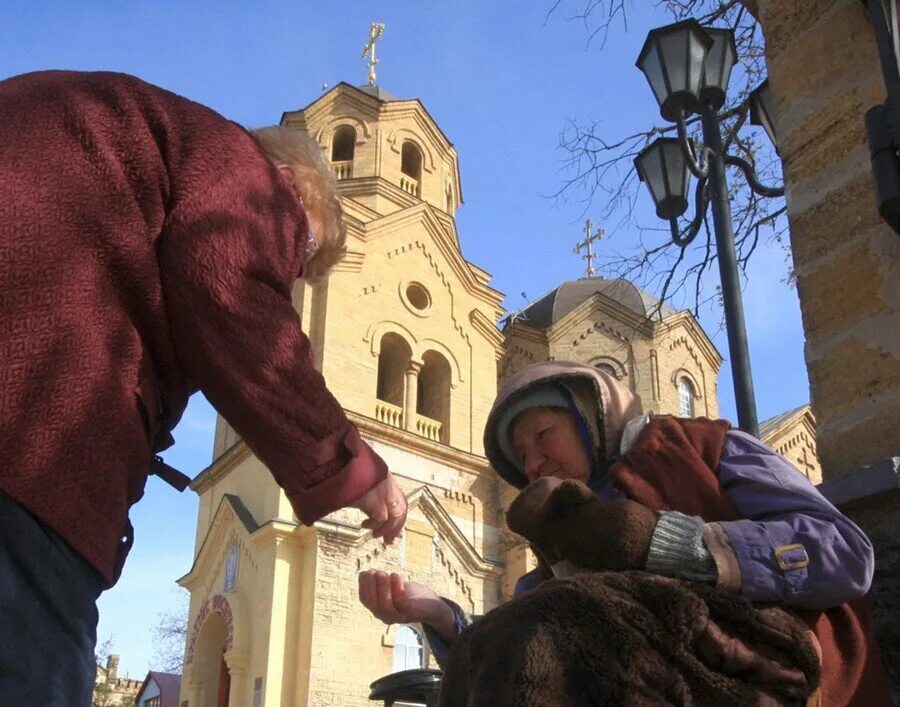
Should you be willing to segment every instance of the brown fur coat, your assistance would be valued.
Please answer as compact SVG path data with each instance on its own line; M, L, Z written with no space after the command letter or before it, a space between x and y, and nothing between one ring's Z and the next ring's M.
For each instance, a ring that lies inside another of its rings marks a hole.
M792 614L776 607L759 608L732 594L703 585L639 572L598 572L552 580L485 615L456 640L446 664L440 705L514 705L526 707L609 705L619 707L660 704L687 705L804 705L819 683L819 661L805 625Z

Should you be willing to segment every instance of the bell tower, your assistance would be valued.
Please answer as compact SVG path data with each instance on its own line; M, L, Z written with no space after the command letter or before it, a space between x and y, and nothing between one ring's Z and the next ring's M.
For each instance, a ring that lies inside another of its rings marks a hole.
M462 200L456 151L418 99L400 100L375 84L358 87L342 82L302 109L284 113L281 124L303 130L318 140L331 164L344 211L348 254L325 281L313 286L298 280L293 292L293 302L313 346L316 366L362 435L388 464L409 501L409 514L402 540L386 547L361 526L362 514L350 508L335 512L308 528L297 521L283 491L224 419L218 419L213 462L191 485L200 496L195 563L180 583L191 591L190 636L181 697L209 705L217 685L213 674L228 669L233 704L361 704L372 681L394 670L432 665L421 625L383 627L356 599L357 573L370 568L393 572L429 586L472 613L481 614L499 604L505 586L499 482L483 455L482 430L497 390L497 365L504 341L497 327L503 295L489 286L490 275L462 257L454 215Z
M299 283L295 299L315 348L317 363L337 398L352 412L469 453L482 454L481 432L496 389L496 365L502 341L496 327L502 295L488 287L488 275L462 258L454 218L461 197L457 153L418 99L400 100L375 85L356 87L343 82L302 110L283 114L282 124L303 130L316 137L330 159L344 207L348 232L348 254L326 284L313 287Z

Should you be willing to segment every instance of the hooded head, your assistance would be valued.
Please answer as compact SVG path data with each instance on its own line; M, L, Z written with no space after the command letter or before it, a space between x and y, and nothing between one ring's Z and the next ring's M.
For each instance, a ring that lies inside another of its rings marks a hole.
M532 365L518 372L505 383L495 401L487 421L484 438L486 456L502 478L517 488L523 488L529 483L523 467L512 446L511 435L516 423L527 410L537 407L566 408L573 413L595 467L618 452L624 424L641 412L640 398L619 384L613 377L589 365L570 362L552 361Z

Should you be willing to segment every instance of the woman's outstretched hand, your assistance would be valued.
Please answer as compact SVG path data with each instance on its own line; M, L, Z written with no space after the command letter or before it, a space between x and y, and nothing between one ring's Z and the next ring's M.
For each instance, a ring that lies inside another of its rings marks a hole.
M417 582L405 580L395 573L389 574L383 571L367 570L359 573L359 597L362 604L377 618L386 624L399 623L429 623L445 640L452 641L456 634L453 610L431 589Z

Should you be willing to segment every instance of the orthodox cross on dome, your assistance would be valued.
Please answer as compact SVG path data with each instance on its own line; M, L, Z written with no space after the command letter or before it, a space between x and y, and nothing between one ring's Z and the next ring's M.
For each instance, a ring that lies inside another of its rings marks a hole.
M592 221L589 218L585 223L584 230L585 240L579 243L574 247L573 252L578 256L584 248L586 250L585 254L580 256L587 261L586 276L591 277L595 276L594 259L596 256L593 249L593 243L602 239L605 235L605 231L602 227L598 227L596 231L592 235L593 225Z
M378 62L375 51L376 42L384 35L385 23L372 22L370 28L369 39L362 52L361 57L368 58L367 62L368 70L368 85L375 85L376 79L375 67Z

